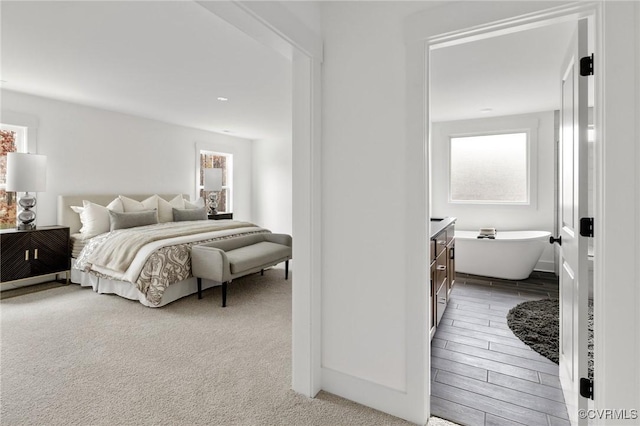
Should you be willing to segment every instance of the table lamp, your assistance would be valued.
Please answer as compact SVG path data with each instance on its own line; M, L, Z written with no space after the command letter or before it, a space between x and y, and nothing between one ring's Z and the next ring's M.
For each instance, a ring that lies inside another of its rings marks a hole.
M6 191L11 192L26 192L19 200L18 204L23 210L17 215L18 223L18 229L23 230L30 230L36 228L35 220L37 214L31 210L36 204L36 195L29 192L41 192L46 190L46 156L42 155L24 153L10 152L7 156L6 187Z

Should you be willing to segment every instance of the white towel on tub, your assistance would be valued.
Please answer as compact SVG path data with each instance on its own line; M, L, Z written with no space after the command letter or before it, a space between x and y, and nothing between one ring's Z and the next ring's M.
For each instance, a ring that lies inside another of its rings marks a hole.
M480 228L479 232L479 236L495 236L496 232L496 229L494 228Z

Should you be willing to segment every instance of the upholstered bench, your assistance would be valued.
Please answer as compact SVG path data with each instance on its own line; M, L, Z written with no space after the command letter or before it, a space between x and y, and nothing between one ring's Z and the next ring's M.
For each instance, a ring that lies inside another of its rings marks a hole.
M197 278L198 298L202 299L202 278L222 283L222 307L226 306L227 285L235 278L258 272L285 261L285 279L288 279L288 263L292 256L292 239L290 235L266 233L262 234L255 234L191 246L192 275Z

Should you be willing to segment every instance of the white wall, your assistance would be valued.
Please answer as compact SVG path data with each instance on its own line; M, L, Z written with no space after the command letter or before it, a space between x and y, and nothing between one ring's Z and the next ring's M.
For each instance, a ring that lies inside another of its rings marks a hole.
M412 204L405 196L407 186L420 186L422 182L407 182L404 170L407 161L405 99L406 87L405 48L402 29L402 19L414 11L427 7L424 3L398 2L327 2L322 5L324 34L322 160L322 388L328 391L416 422L422 421L427 397L422 380L426 354L423 345L428 333L411 334L408 318L408 287L415 284L426 292L426 284L407 282L405 260L411 249L406 244L405 218ZM423 300L426 309L428 294ZM424 312L425 331L427 316Z
M152 120L70 103L4 90L2 94L2 123L17 115L33 117L38 123L38 153L47 155L47 191L38 194L38 226L56 224L56 205L58 195L65 194L100 193L186 193L195 196L196 159L195 143L207 149L234 154L234 218L251 220L251 141Z
M402 235L400 226L403 207L402 150L393 146L403 142L403 81L401 37L396 19L386 19L393 8L386 4L368 4L364 6L354 2L326 6L322 19L325 24L325 55L323 67L323 214L322 363L323 367L402 391L405 387L404 324L402 316L396 314L403 310ZM371 117L385 117L375 121Z
M555 163L554 112L537 113L459 121L434 123L432 129L431 159L432 187L432 217L452 216L457 218L456 228L464 230L476 230L482 227L495 227L498 231L519 230L540 230L554 233ZM537 138L532 151L533 180L534 188L531 206L488 205L449 203L449 134L494 131L522 128L535 122ZM554 272L554 253L552 244L547 246L535 269Z
M252 219L254 223L267 228L274 232L292 234L292 148L291 139L284 138L269 140L256 140L252 142Z

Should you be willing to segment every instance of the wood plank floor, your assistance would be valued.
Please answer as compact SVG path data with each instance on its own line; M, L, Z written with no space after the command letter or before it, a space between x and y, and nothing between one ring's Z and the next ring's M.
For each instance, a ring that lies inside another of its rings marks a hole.
M552 426L569 424L566 407L558 376L558 366L529 348L516 337L507 326L506 315L511 308L524 301L558 297L558 280L553 274L535 272L525 281L511 281L461 274L456 275L456 282L447 308L432 342L431 409L432 415L470 426L509 425Z

